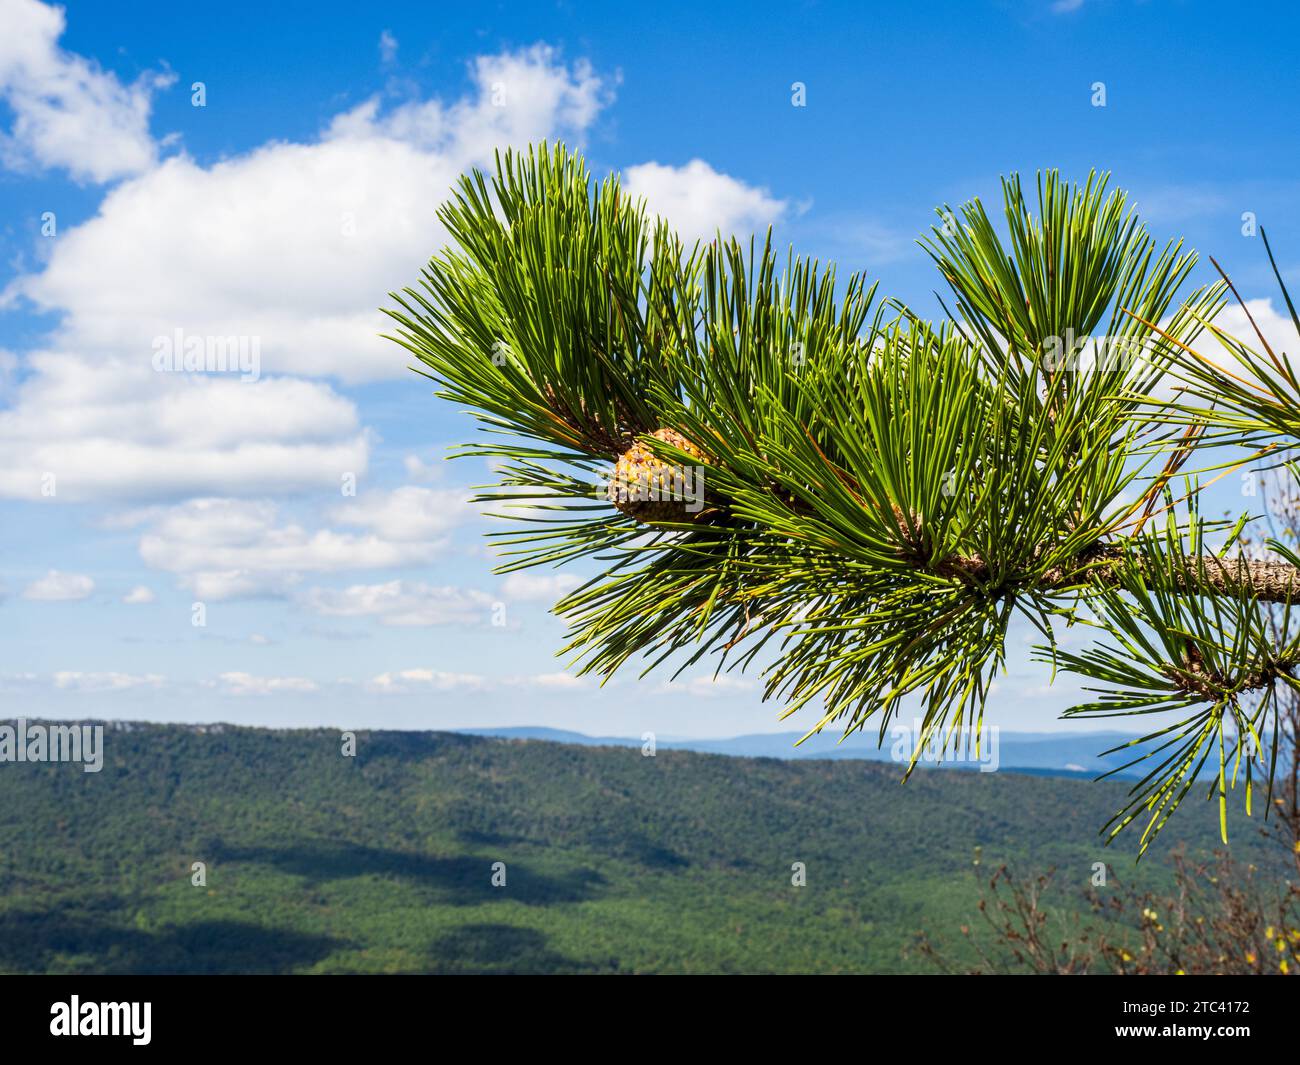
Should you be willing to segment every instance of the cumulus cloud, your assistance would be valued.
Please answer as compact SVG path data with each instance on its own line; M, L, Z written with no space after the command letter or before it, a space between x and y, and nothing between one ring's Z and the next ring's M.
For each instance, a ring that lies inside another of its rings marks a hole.
M458 489L431 489L408 485L389 491L364 492L353 500L332 510L332 520L339 524L366 528L387 539L405 542L436 539L457 526L473 518L477 513L468 501L468 493Z
M186 335L257 337L264 372L336 377L351 382L404 375L407 360L396 346L379 338L390 323L376 308L386 292L406 286L447 237L435 213L461 171L491 162L494 150L556 135L580 137L605 101L601 82L584 63L565 66L551 48L538 47L477 60L470 95L454 103L415 100L384 112L377 97L336 118L319 141L307 144L276 142L207 167L182 154L110 191L95 217L61 236L44 271L17 279L7 298L25 297L43 310L64 312L59 341L69 350L105 350L148 362L153 338L182 329Z
M557 134L582 136L611 98L611 87L596 73L588 61L580 59L567 67L556 49L542 42L528 48L475 59L471 67L472 92L451 104L441 100L411 101L384 112L377 96L332 120L327 137L343 141L393 140L413 145L453 164L458 169L490 162L498 148L522 145Z
M396 672L386 672L376 676L366 685L370 690L384 694L408 694L421 691L434 691L438 692L480 690L488 686L487 679L477 674L449 672L426 669L410 669Z
M650 209L668 220L687 243L697 239L711 239L719 229L724 236L745 235L779 220L788 210L788 202L773 197L764 189L754 187L714 169L706 162L696 159L683 166L675 167L652 162L629 167L624 173L624 187L633 196L645 199Z
M153 591L146 586L142 585L132 588L122 599L123 603L129 605L139 605L148 604L154 602L156 597Z
M390 323L376 308L385 293L413 282L420 266L448 239L435 211L463 170L490 163L495 149L559 135L577 143L609 98L608 86L583 62L566 64L555 50L541 46L480 58L472 65L470 90L461 100L415 100L385 110L377 97L337 117L313 143L274 142L207 166L181 153L111 188L92 218L61 233L42 269L19 276L0 294L0 307L23 304L58 317L59 325L24 362L10 401L0 413L0 496L73 500L104 498L175 499L205 495L254 497L337 485L343 472L364 473L371 445L352 404L326 383L285 377L331 377L349 384L405 375L408 358L381 337ZM235 374L160 373L154 369L155 342L179 331L188 337L239 339L258 348L261 380L244 382ZM51 472L59 488L52 497L42 489Z
M1285 308L1275 307L1271 298L1245 300L1245 308L1235 302L1228 304L1215 319L1215 325L1237 340L1261 354L1266 354L1255 330L1256 326L1274 352L1295 355L1300 347L1300 335ZM1226 355L1216 339L1204 334L1195 347L1203 354L1229 366L1235 366L1235 362L1225 362Z
M309 529L298 523L282 521L275 502L203 498L158 511L145 511L136 516L150 523L139 542L140 556L147 565L179 575L182 584L201 598L215 600L286 593L301 580L303 574L400 567L431 562L444 548L443 540L387 539L373 532L356 534L327 528ZM408 526L402 532L419 531Z
M143 687L160 688L165 681L165 677L159 674L135 675L117 672L92 672L62 671L53 675L54 686L58 689L68 691L100 693L127 690Z
M45 576L29 584L22 594L25 599L36 601L75 601L87 599L93 592L95 585L94 581L90 576L63 572L51 569Z
M1214 319L1214 326L1229 337L1266 359L1265 348L1256 332L1256 327L1275 353L1294 356L1300 348L1300 339L1295 326L1284 309L1275 308L1271 298L1247 299L1244 307L1235 301L1225 306ZM1243 369L1237 359L1219 338L1206 328L1191 345L1197 354L1231 373L1242 376ZM1167 373L1152 390L1155 397L1164 400L1172 399L1184 382ZM1080 357L1080 365L1090 368L1095 365L1098 345L1095 337L1084 349ZM1167 328L1171 321L1167 317L1160 325ZM1183 359L1192 360L1192 355L1182 355Z
M7 134L0 134L0 158L9 168L62 168L81 181L104 182L149 169L156 161L157 149L148 129L153 93L175 80L170 74L147 74L128 86L93 62L57 46L66 26L64 9L28 0L0 0L0 95L12 113L12 125Z
M427 483L439 480L442 472L442 467L440 463L432 462L426 462L417 455L404 456L403 465L408 481L420 483Z
M300 598L301 604L318 614L335 617L373 617L383 625L399 627L420 627L442 625L479 625L487 620L494 600L481 591L450 586L436 586L421 582L394 580L386 583L353 585L343 588L316 587L308 590Z
M534 686L546 689L558 689L569 690L587 687L588 679L563 672L551 672L553 673L540 674L519 678L512 678L508 683L517 686Z
M570 691L588 686L586 679L560 672L500 678L490 678L477 674L449 672L420 668L380 674L367 683L369 690L385 694L408 694L433 691L484 691L504 687Z
M518 601L539 601L554 602L581 584L580 578L569 574L538 574L523 572L513 572L508 575L502 583L501 594L504 599Z
M56 501L168 498L189 494L258 494L338 487L345 472L360 474L367 469L370 441L358 423L355 405L321 383L290 379L264 379L255 382L155 373L148 364L115 357L96 359L67 353L43 352L28 359L29 375L16 389L13 404L0 412L0 495L32 499L51 498L45 488L52 474Z
M10 396L20 362L18 355L11 350L0 348L0 401L6 401Z
M244 672L226 672L219 676L217 686L226 694L239 696L250 695L263 695L289 693L313 693L319 691L319 685L309 679L298 677L255 676Z

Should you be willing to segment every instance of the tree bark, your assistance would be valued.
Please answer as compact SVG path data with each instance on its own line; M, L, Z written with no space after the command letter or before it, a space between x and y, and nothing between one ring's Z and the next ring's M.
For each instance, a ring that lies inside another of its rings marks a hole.
M1254 560L1202 555L1199 568L1194 559L1178 559L1168 572L1178 580L1178 590L1184 594L1203 594L1245 598L1253 597L1261 602L1282 603L1300 599L1300 569L1288 563L1268 560ZM1105 543L1079 557L1077 566L1056 568L1048 571L1039 587L1064 587L1086 583L1110 587L1118 582L1119 563L1124 556L1123 545ZM956 575L961 574L977 579L988 574L987 568L981 559L965 558L946 563ZM1202 582L1199 570L1204 569Z

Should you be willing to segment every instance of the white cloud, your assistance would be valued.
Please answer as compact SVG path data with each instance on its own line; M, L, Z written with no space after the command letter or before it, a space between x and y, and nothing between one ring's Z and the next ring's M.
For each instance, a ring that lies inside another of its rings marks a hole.
M596 74L588 61L581 59L566 67L556 49L541 42L525 49L477 58L471 66L472 94L450 105L440 100L411 101L381 115L377 96L334 119L327 134L333 139L370 141L377 138L407 143L445 159L458 169L491 162L496 149L522 145L559 134L582 136L611 98L610 86Z
M443 542L417 539L389 540L379 535L343 533L327 528L309 530L294 522L281 523L278 507L273 502L207 498L140 515L152 522L139 542L140 556L147 565L179 575L182 583L200 598L216 600L261 595L282 595L296 585L304 574L399 567L430 562L442 551Z
M479 624L487 620L493 601L491 597L480 591L449 586L434 586L421 582L393 581L377 584L359 584L339 589L315 587L300 596L303 605L320 615L338 617L375 617L381 624L398 627L418 627L450 624L461 625Z
M179 583L201 601L207 602L268 597L281 597L288 594L302 580L298 573L273 573L236 569L221 570L204 570L184 575Z
M267 379L244 383L234 379L155 373L148 364L106 355L102 358L42 351L26 360L30 375L17 387L12 405L0 411L0 496L45 500L45 476L54 475L55 501L170 497L203 494L252 495L339 486L343 472L364 473L369 457L369 436L359 427L355 405L321 383L289 379Z
M62 572L51 569L45 576L31 583L23 592L23 598L35 601L71 601L84 600L92 594L95 584L90 576Z
M160 688L166 679L160 674L134 675L116 672L90 672L60 671L53 675L54 686L62 690L84 692L103 692L127 690L142 687Z
M788 202L772 197L765 189L757 188L715 170L704 161L696 159L683 166L675 167L652 162L629 167L624 173L624 187L631 196L644 198L652 211L666 218L688 243L698 238L711 239L719 229L725 237L734 234L742 236L778 221L788 209Z
M27 356L0 416L0 496L43 499L44 475L55 474L55 500L183 498L207 495L252 497L338 485L342 473L365 473L370 443L352 404L324 383L285 379L286 374L356 382L404 376L409 360L399 347L378 337L392 323L376 309L388 292L415 282L419 269L447 238L435 212L456 179L469 167L491 165L494 149L558 136L577 143L609 98L608 88L584 61L566 65L552 48L541 46L478 59L471 69L472 88L462 100L413 101L384 111L377 97L339 117L312 143L274 142L205 167L183 153L152 166L152 154L130 164L145 171L111 188L90 220L61 232L41 270L19 276L0 293L0 309L26 302L60 322L39 350ZM152 369L154 339L179 331L190 337L242 337L259 344L261 381L242 383L237 375L160 373Z
M1214 320L1215 325L1259 354L1268 357L1255 329L1256 325L1274 352L1280 355L1284 352L1293 356L1300 352L1300 335L1285 308L1275 308L1271 298L1245 299L1245 307L1234 301L1226 306ZM1207 334L1203 334L1194 346L1198 352L1238 372L1240 367L1223 348L1218 340Z
M1235 301L1228 303L1214 320L1214 325L1234 340L1249 348L1267 363L1267 353L1255 330L1256 326L1275 353L1294 356L1300 348L1300 337L1288 314L1274 308L1272 298L1246 299L1244 307ZM1245 376L1244 369L1234 355L1210 330L1204 329L1190 346L1203 359L1239 376ZM1152 390L1153 397L1162 400L1172 400L1185 382L1171 374L1166 374ZM1084 350L1079 363L1084 366L1092 366L1096 357L1097 344L1095 338ZM1178 358L1184 362L1195 362L1194 356L1182 352ZM1171 320L1168 316L1159 324L1166 330Z
M123 604L134 605L146 604L154 602L156 597L153 591L147 586L142 585L132 588L122 599Z
M64 9L27 0L0 0L0 94L13 113L12 129L0 137L0 158L11 168L65 168L75 179L102 182L147 170L156 161L156 147L148 128L153 92L175 80L170 76L149 73L128 87L93 62L58 47L66 25Z
M319 690L319 686L311 680L298 677L270 677L256 676L241 672L227 672L220 675L219 680L224 693L234 695L265 695L281 693L312 693Z
M353 500L332 510L332 520L340 524L366 528L387 539L405 542L435 539L474 517L477 511L468 503L468 492L458 489L431 489L413 486L404 486L393 490L364 492Z
M367 683L369 690L386 694L409 694L425 691L486 691L504 686L514 688L531 688L555 691L571 691L588 687L588 679L561 672L502 678L490 678L477 674L440 671L420 668L380 674Z
M403 464L407 479L412 482L423 483L435 482L441 479L443 468L442 461L426 462L417 455L412 454L404 457Z
M0 401L8 401L20 362L18 355L14 352L7 349L0 349Z
M514 678L508 682L514 685L527 687L534 686L546 689L572 690L588 686L588 679L562 672L544 673L521 678Z
M378 46L381 60L384 64L390 64L395 61L399 46L398 40L389 30L385 29L381 33Z
M187 336L258 337L263 372L336 376L348 382L404 376L409 360L397 346L379 337L391 324L378 310L387 292L415 282L419 269L447 238L435 212L459 175L469 167L490 164L496 149L558 135L579 139L606 100L601 82L583 62L566 68L552 49L537 47L477 60L472 93L459 102L418 101L382 113L377 97L336 118L320 141L308 144L276 142L207 167L182 154L111 190L94 218L61 235L44 271L17 279L7 296L28 298L40 309L65 313L57 339L67 350L113 352L129 360L149 361L153 338L182 329Z
M482 690L488 686L488 679L476 674L447 672L425 669L409 669L404 671L383 673L373 678L367 686L373 691L385 694L407 694L420 691Z
M504 599L518 601L537 601L554 602L581 584L581 579L571 574L534 574L521 571L510 573L502 583L501 594Z

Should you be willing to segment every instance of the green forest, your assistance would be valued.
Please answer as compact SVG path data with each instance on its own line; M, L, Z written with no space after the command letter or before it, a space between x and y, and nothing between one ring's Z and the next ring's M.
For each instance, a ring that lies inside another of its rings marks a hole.
M1164 885L1175 848L1207 853L1219 845L1215 804L1192 803L1139 863L1124 837L1108 848L1095 833L1120 804L1125 785L1019 774L922 769L903 785L900 766L858 761L797 761L574 745L426 732L358 732L355 757L344 756L340 732L136 725L126 731L105 727L105 768L95 775L69 763L0 765L0 971L109 973L378 972L924 972L928 964L912 947L920 930L945 934L973 917L987 873L1002 862L1026 871L1057 867L1063 925L1072 922L1098 862L1108 863L1108 888ZM1276 860L1249 820L1231 824L1233 857L1263 864ZM195 862L204 862L205 883L195 885Z

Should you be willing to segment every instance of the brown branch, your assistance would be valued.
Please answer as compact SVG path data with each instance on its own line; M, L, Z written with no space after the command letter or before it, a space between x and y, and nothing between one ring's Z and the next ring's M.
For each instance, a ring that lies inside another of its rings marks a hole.
M1286 562L1205 555L1195 558L1175 555L1164 561L1167 568L1163 576L1171 579L1179 594L1252 598L1265 603L1287 603L1300 598L1300 569ZM1033 590L1065 589L1090 585L1101 587L1118 585L1123 561L1130 556L1123 541L1097 542L1070 560L1033 576L1008 575L1003 582L1006 587L1032 585ZM903 539L896 552L899 558L936 574L986 586L994 576L988 562L975 555L954 555L942 558L933 558L921 515L905 514L896 504L890 509ZM725 505L691 516L680 502L668 501L666 516L650 517L624 507L619 507L638 521L692 521L715 516ZM618 457L619 466L671 469L639 445ZM653 435L693 454L705 465L711 465L706 455L674 430L660 428ZM829 461L805 427L804 431L826 465L833 471L860 506L867 506L850 477ZM1161 476L1167 480L1191 450L1192 430ZM1138 556L1139 567L1152 565L1150 558Z
M1173 578L1178 592L1189 595L1218 595L1241 598L1253 597L1261 602L1280 603L1300 599L1300 569L1283 562L1204 555L1199 560L1182 557L1172 560L1165 575ZM1086 551L1075 560L1073 565L1052 567L1036 583L1036 588L1045 590L1090 585L1104 587L1118 584L1125 551L1121 543L1098 545ZM936 572L977 582L986 582L992 575L984 561L973 556L959 556L938 562ZM1141 564L1150 565L1150 560L1142 559Z

